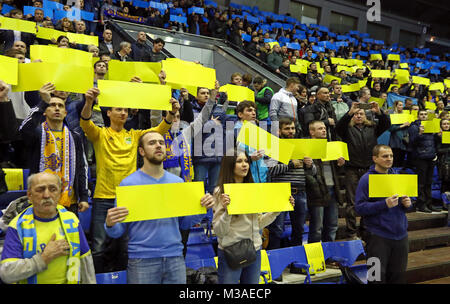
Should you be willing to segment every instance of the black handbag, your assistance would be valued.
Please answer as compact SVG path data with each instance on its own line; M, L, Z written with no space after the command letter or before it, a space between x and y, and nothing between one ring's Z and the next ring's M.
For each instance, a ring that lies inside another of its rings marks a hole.
M256 259L256 252L253 241L250 239L244 239L232 245L223 248L224 253L226 261L229 267L234 270L245 267L253 263Z

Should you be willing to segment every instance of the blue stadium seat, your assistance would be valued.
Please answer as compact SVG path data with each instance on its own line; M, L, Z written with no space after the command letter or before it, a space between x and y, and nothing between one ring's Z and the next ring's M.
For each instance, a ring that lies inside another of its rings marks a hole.
M332 259L330 260L338 262L344 266L348 266L348 267L352 266L360 255L365 255L364 247L363 246L361 240L351 240L353 241L326 242L322 243L325 260Z
M267 252L268 257L270 265L270 269L272 274L272 278L279 278L282 273L287 266L294 262L297 267L304 269L306 273L306 277L304 283L311 283L309 271L310 266L307 262L306 254L303 246L292 246L294 247L289 247L277 249L269 250Z
M103 273L96 274L97 285L98 284L127 284L127 272L125 271L121 271L117 272Z
M214 257L211 258L201 259L186 261L186 267L196 270L203 267L212 267L216 268L216 263Z
M187 244L187 250L185 260L190 261L211 258L215 257L215 253L212 241L205 233L203 227L196 228L191 228Z

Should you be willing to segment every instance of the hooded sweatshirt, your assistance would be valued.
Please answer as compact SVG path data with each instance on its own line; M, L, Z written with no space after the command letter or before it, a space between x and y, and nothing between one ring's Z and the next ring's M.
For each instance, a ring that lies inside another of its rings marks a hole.
M403 206L400 198L397 206L390 208L387 206L385 197L381 198L369 198L369 174L380 174L375 170L375 166L372 165L367 173L362 176L357 187L355 199L355 212L364 217L364 224L369 232L381 237L394 240L400 240L407 236L408 221L405 213L408 209ZM398 174L392 167L388 172L388 174Z

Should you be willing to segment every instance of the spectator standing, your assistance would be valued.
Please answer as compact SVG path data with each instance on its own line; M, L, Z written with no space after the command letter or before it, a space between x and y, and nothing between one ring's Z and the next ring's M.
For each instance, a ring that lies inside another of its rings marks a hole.
M261 235L259 231L271 223L279 213L229 215L227 208L231 201L229 195L224 192L224 184L233 183L252 183L253 181L250 171L250 158L244 151L235 150L232 156L224 156L222 162L218 186L214 191L214 200L215 198L214 210L213 227L218 239L218 272L219 284L258 284L260 275L261 265L261 248L262 242ZM252 239L256 254L256 260L252 263L242 268L232 269L226 260L223 249L234 244L244 239ZM294 204L292 196L289 201Z
M371 283L398 284L406 284L406 272L409 248L407 226L408 228L408 220L405 213L412 206L411 199L407 196L400 197L396 195L386 198L369 198L369 176L372 174L396 174L397 172L392 168L393 160L393 153L389 146L381 145L376 145L373 149L372 157L374 164L370 167L369 171L362 176L357 186L355 201L355 209L358 214L364 217L364 222L369 235L367 241L367 258L374 257L379 258L381 269L381 282L368 282Z
M186 268L182 253L183 249L179 226L184 221L189 221L189 217L176 217L142 221L126 223L120 223L128 216L128 208L116 206L108 210L104 226L108 235L114 238L119 238L125 233L129 236L128 249L127 284L186 284ZM155 131L148 131L139 138L139 154L144 158L144 164L142 168L123 179L119 186L148 185L175 183L182 183L183 179L168 172L163 169L163 162L166 156L164 136ZM199 203L204 207L211 208L215 202L211 194L205 194ZM159 203L150 198L146 200L157 208Z
M371 155L371 151L377 144L377 138L390 127L390 119L386 114L382 113L377 103L372 101L372 111L378 119L378 123L370 121L366 118L365 110L358 108L359 102L354 102L348 113L343 116L336 126L337 135L341 137L342 141L346 142L348 146L349 160L346 164L345 171L346 187L346 200L347 204L345 213L347 233L348 238L354 239L357 237L356 216L354 206L356 189L359 180L367 171L372 163ZM363 226L360 222L361 230L363 230Z

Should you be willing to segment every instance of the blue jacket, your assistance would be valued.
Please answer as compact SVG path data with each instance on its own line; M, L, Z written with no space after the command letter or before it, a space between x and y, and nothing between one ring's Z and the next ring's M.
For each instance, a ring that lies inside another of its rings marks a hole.
M367 173L362 176L356 189L355 202L355 211L364 218L364 223L367 230L371 233L384 238L395 240L400 240L407 236L408 221L405 213L408 209L401 204L401 199L399 199L399 203L396 207L389 208L386 203L385 198L369 198L369 174L379 174L375 169L375 165L372 165ZM389 169L389 174L397 174L397 172L393 169Z
M409 135L409 140L408 151L410 154L408 159L413 159L432 160L436 155L435 142L433 133L427 133L419 134L420 120L417 120L412 123L408 129Z

